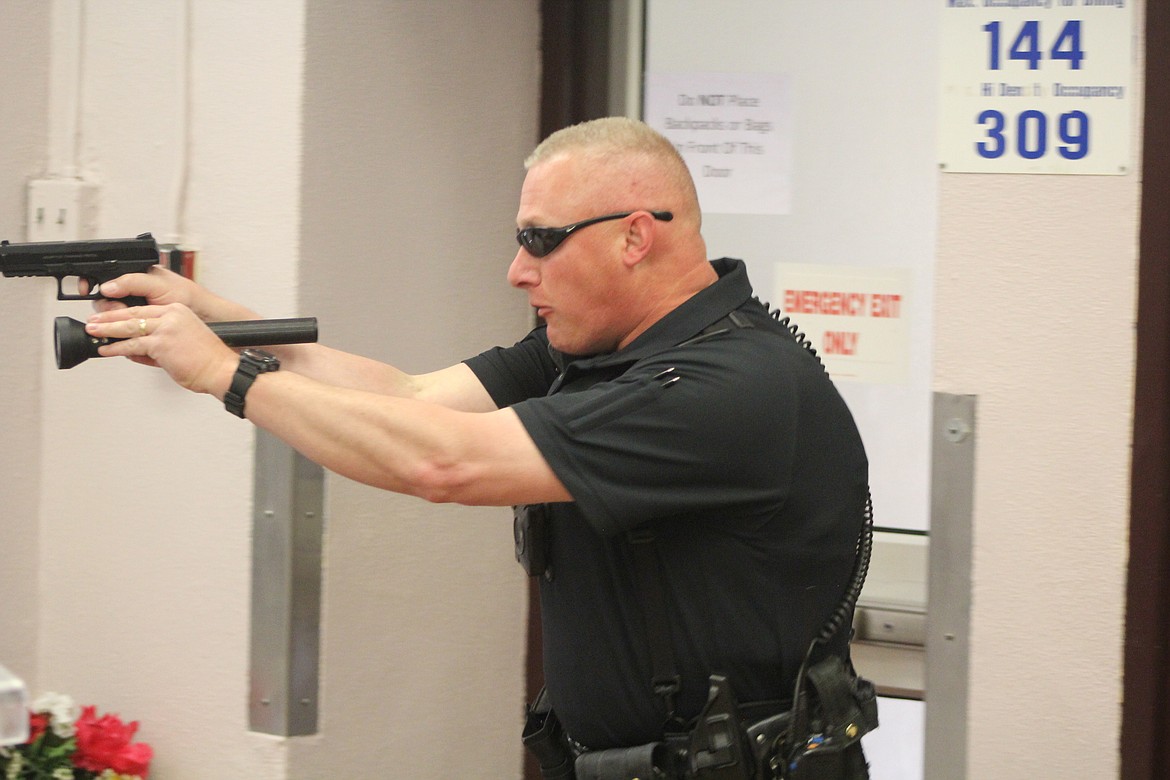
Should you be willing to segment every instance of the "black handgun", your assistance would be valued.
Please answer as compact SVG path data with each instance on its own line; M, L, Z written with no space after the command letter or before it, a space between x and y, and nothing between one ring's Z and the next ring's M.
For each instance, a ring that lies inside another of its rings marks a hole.
M132 239L102 239L54 242L11 243L5 240L0 243L0 272L6 277L42 277L51 276L57 279L57 300L94 300L102 298L99 285L127 273L148 271L150 267L159 263L159 252L157 242L150 233L144 233ZM87 280L88 292L72 294L64 292L63 281L72 277ZM144 305L146 300L138 296L128 296L120 299L128 305Z

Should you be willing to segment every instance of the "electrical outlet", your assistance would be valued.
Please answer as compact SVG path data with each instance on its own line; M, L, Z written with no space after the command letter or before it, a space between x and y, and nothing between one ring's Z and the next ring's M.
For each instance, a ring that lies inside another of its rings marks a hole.
M72 178L32 180L28 186L28 241L33 242L78 240L95 237L98 211L98 190L96 185Z

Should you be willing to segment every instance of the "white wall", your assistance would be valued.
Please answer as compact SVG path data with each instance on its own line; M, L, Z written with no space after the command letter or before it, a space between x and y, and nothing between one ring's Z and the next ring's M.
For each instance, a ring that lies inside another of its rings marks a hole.
M457 757L494 778L520 775L518 730L523 696L525 585L512 556L507 512L465 512L379 494L333 478L328 490L320 735L288 741L247 732L252 430L208 399L192 397L155 373L124 361L91 361L66 373L53 368L49 332L52 315L86 316L84 304L47 302L47 281L4 280L0 326L19 346L6 354L2 457L5 551L20 560L0 567L0 655L38 691L57 690L142 722L140 737L155 746L154 778L382 777L391 758L410 768L396 776L439 777L452 727L471 745L492 745ZM200 250L200 280L273 316L317 315L325 340L422 369L522 335L528 308L504 280L524 154L536 140L538 16L534 0L426 4L413 2L309 3L286 0L107 0L81 3L80 39L55 28L54 44L82 52L77 170L100 187L100 236L177 235ZM46 128L49 7L77 7L74 0L0 4L0 25L19 45L4 50L7 143L0 155L0 222L6 238L23 239L23 181L47 173L46 148L62 141L60 124Z

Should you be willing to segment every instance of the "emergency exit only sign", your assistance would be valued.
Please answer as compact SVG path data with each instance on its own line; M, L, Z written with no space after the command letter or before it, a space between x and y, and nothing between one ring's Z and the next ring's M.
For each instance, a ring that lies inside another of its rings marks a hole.
M825 368L833 379L872 384L907 384L909 380L910 348L909 313L912 306L912 272L907 268L869 267L787 263L776 263L776 297L784 314L789 315L817 351Z
M1131 130L1136 102L1132 86L1134 39L1133 0L938 0L944 3L941 21L940 167L946 172L979 172L1119 175L1130 168Z

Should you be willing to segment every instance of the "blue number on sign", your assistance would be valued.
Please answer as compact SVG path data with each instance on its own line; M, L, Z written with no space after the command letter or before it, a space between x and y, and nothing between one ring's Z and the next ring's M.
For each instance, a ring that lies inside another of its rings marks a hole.
M1003 134L1004 124L1004 117L1001 112L994 110L986 110L979 115L977 123L984 125L991 124L987 131L987 138L994 140L994 145L983 142L976 144L976 148L979 155L988 159L996 159L1003 155L1006 147L1006 142Z
M1081 22L1077 20L1071 20L1066 23L1051 50L1050 58L1054 60L1068 60L1071 69L1078 70L1085 55L1081 48Z
M999 57L1000 48L999 41L1000 24L997 20L984 25L983 30L989 33L991 37L990 47L989 70L1000 70Z
M1017 150L1020 156L1026 159L1033 160L1038 159L1045 154L1047 142L1047 121L1045 113L1035 110L1029 110L1021 113L1018 118L1017 127Z
M1010 52L1010 58L1014 60L1024 60L1028 62L1028 69L1033 70L1038 69L1042 56L1039 43L1039 21L1032 20L1024 23L1019 34L1013 43Z
M1030 160L1041 159L1048 150L1048 121L1046 113L1036 110L1027 110L1020 113L1016 119L1016 130L1015 148L1020 157ZM1058 145L1057 149L1062 157L1069 160L1079 160L1087 156L1090 148L1089 116L1081 111L1071 111L1060 115L1057 125L1060 141L1065 145ZM1006 121L1004 115L997 110L989 109L979 114L976 122L986 128L986 140L975 144L977 153L985 159L996 159L1002 157L1007 149L1007 139L1005 133Z
M1073 111L1061 115L1059 123L1059 134L1062 141L1070 146L1059 146L1059 152L1062 157L1071 160L1083 159L1089 153L1089 118L1083 111ZM1075 121L1078 128L1076 132L1070 130Z
M1086 56L1081 45L1081 20L1069 20L1064 25L1048 53L1050 60L1066 60L1072 70L1080 70L1082 61ZM1033 20L1024 22L1009 51L1009 59L1027 61L1029 70L1037 70L1043 57L1040 40L1041 36L1039 21ZM989 34L989 70L999 70L1001 66L1001 23L996 20L984 25L982 29Z

